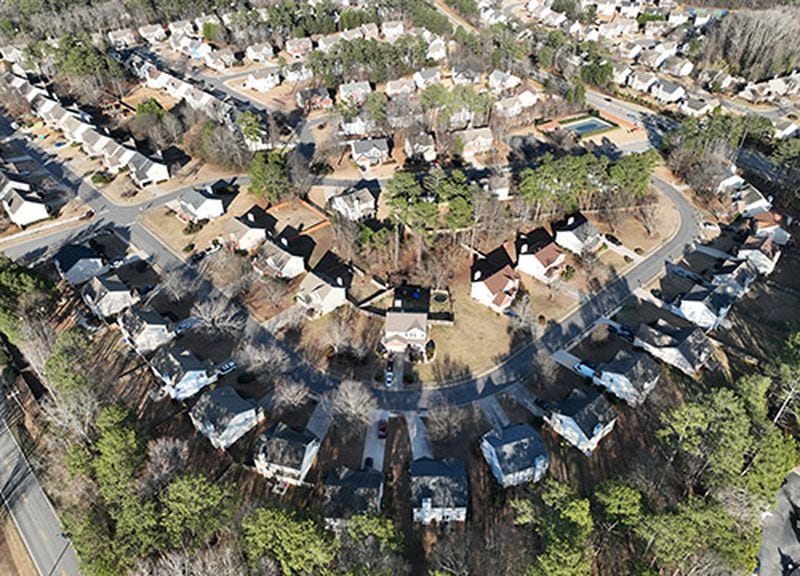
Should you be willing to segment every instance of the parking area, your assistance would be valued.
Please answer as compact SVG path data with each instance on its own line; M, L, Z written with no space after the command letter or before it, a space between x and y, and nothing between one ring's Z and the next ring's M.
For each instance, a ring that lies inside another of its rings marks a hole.
M362 459L362 465L366 468L371 461L371 468L380 471L384 471L384 458L386 446L386 439L389 417L389 413L384 410L376 410L373 413L370 425L367 429L364 444Z

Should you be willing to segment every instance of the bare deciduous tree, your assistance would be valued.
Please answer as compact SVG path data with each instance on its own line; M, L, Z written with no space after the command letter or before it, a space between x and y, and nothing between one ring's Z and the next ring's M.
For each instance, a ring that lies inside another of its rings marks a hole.
M151 495L159 493L179 474L185 469L189 457L188 444L185 440L171 437L162 437L148 443L147 449L148 455L148 460L141 483L141 492L146 495Z
M99 401L93 390L78 388L72 391L59 394L58 398L48 397L41 405L43 415L48 423L57 427L65 432L69 438L86 442L90 441L93 424L100 406Z
M467 420L467 409L460 408L447 401L444 400L432 408L428 410L428 415L426 423L426 428L429 435L434 441L440 441L452 438L460 434Z
M283 410L295 408L303 405L309 398L309 390L304 384L291 380L285 379L281 379L275 383L274 400L274 405L276 409Z
M349 429L357 431L369 425L373 413L377 408L377 403L370 389L362 383L354 380L345 380L340 383L332 398L332 413L335 419Z
M230 301L221 296L211 296L196 303L193 309L193 314L200 322L203 329L213 333L220 333L235 336L240 334L244 327L245 321L241 310Z
M265 371L271 374L276 375L283 373L289 368L289 359L285 351L276 345L272 345L261 343L249 342L235 353L236 359L238 364L247 369L253 371Z
M552 383L554 382L558 368L558 365L547 351L543 350L538 350L534 358L533 363L536 376L545 384Z

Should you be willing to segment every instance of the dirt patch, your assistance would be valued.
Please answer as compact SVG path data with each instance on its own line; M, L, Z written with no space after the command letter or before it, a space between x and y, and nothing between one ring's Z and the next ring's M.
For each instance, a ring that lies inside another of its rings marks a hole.
M0 530L0 573L12 576L37 576L37 572L32 562L12 520L5 507L0 507L0 525L2 525L2 530Z

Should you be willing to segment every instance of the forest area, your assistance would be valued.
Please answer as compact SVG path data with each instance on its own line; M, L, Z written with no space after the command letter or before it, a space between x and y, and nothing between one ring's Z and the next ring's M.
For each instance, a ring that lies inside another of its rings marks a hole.
M707 65L716 65L723 61L735 75L740 75L749 80L756 81L767 79L775 75L784 75L796 68L800 62L800 46L796 41L800 32L800 7L792 6L780 6L765 10L745 10L733 12L722 18L711 27L703 41L703 59Z

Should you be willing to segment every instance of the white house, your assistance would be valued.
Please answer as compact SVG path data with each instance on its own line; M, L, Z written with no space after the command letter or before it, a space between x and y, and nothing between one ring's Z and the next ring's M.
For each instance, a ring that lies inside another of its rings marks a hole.
M761 191L748 182L742 181L741 185L734 188L731 193L731 212L735 214L739 214L744 218L749 218L768 212L772 209L772 202L771 198L765 198Z
M601 440L613 430L617 417L614 408L602 395L594 392L585 392L575 387L564 401L560 402L558 408L545 415L545 420L557 433L587 456L591 456Z
M688 293L679 298L677 304L673 304L673 311L694 324L704 329L712 329L717 328L727 314L735 300L736 295L727 288L722 286L710 288L699 285L695 285Z
M297 59L303 58L313 50L313 44L310 38L293 38L286 41L285 46L285 51L291 56Z
M447 58L447 42L442 38L436 37L430 41L426 54L427 59L439 62Z
M375 138L373 139L364 139L352 141L350 144L352 160L363 170L366 170L372 166L381 164L389 159L389 147L388 140L384 138Z
M263 63L273 58L274 52L272 45L266 42L262 42L254 45L248 46L245 52L245 56L249 61Z
M658 79L651 87L650 92L659 101L666 104L676 103L686 96L686 92L682 85L662 79Z
M212 220L221 216L225 213L224 203L221 198L212 195L208 191L192 189L181 194L178 199L178 214L189 221Z
M128 309L118 317L117 323L126 342L140 354L147 354L170 342L175 335L170 322L160 314L153 310L133 307Z
M736 297L739 297L748 291L750 286L759 275L757 268L747 260L740 260L728 259L708 274L710 277L710 283L714 286L721 286Z
M246 78L243 87L246 89L262 92L266 92L281 84L280 69L278 66L268 66L249 73Z
M115 275L97 276L89 280L81 289L81 294L84 301L93 313L100 318L108 318L116 315L130 307L139 301L138 295Z
M395 41L405 34L404 22L401 19L396 21L386 21L381 24L381 33L386 40L393 43Z
M297 277L305 271L305 262L302 256L292 253L289 249L289 245L285 238L282 238L276 242L270 241L264 242L258 254L253 261L253 268L260 274L265 275L269 274L284 279L291 279Z
M133 155L128 162L129 174L132 180L138 187L142 188L169 180L170 176L168 167L165 163L149 158L135 150Z
M133 29L121 29L108 32L107 36L111 47L118 50L132 47L138 43L138 37L136 33Z
M194 32L194 28L192 23L188 20L179 20L168 24L168 28L171 35L192 35Z
M516 296L519 286L519 277L513 268L513 264L504 246L497 249L485 256L475 257L471 271L471 297L499 314L508 309Z
M463 148L462 153L463 158L468 161L473 161L476 155L482 154L490 151L494 149L494 138L490 129L486 127L484 128L470 129L458 131L453 133L454 138L461 143Z
M651 87L657 80L655 74L642 70L635 70L628 76L628 84L630 88L636 91L643 92L649 91Z
M424 356L427 339L427 331L428 317L427 312L421 311L390 310L386 312L384 328L383 344L388 353L405 354L409 349Z
M768 236L772 237L774 243L780 246L785 246L792 237L782 226L786 223L783 216L772 209L771 211L757 214L751 219L752 225L752 233L756 236L761 237Z
M598 249L602 243L602 237L596 227L579 212L568 216L564 219L553 224L553 228L555 235L555 243L559 246L573 253L579 255L588 252L592 252Z
M714 345L702 329L694 327L684 328L675 327L662 319L658 319L653 326L643 325L639 326L634 339L634 346L644 350L656 358L680 370L692 378L696 377L712 355L714 351Z
M435 460L428 458L422 458L413 461L411 465L411 502L414 522L426 525L436 522L442 524L453 522L465 522L469 503L468 479L464 463L454 459Z
M313 78L313 71L307 66L299 62L290 65L285 68L283 74L284 72L285 82L297 83L309 80Z
M385 93L388 98L395 98L399 96L408 96L413 95L416 89L414 80L405 78L388 81L385 86Z
M342 193L331 198L329 202L331 209L345 217L348 220L355 221L374 216L377 206L375 197L369 189L365 188L350 189L346 190Z
M203 394L189 412L190 418L196 430L208 438L213 446L218 449L226 449L259 424L260 412L258 407L254 402L244 399L231 386L221 386L213 390Z
M617 397L623 400L633 407L639 406L646 398L657 383L660 377L660 368L651 357L641 353L632 353L621 349L610 362L601 364L595 372L593 379L594 384L605 388Z
M720 105L720 101L716 98L688 97L680 105L679 109L684 115L695 117L700 117L712 112Z
M411 158L416 157L421 158L427 162L431 162L435 160L437 156L436 144L433 136L425 132L416 132L408 134L404 142L404 151L407 158Z
M506 427L500 430L494 429L483 436L480 447L485 459L497 481L504 488L540 481L546 472L549 464L549 459L544 441L539 433L527 424L518 424Z
M254 461L257 472L262 475L283 484L298 486L302 484L315 461L321 442L319 438L306 429L299 431L294 430L281 422L260 437L256 446Z
M779 120L773 122L775 128L774 137L779 140L789 138L797 135L800 128L796 123L788 120L779 119Z
M366 100L372 90L370 83L366 81L355 81L346 83L340 85L338 90L337 97L338 101L346 103L355 106L361 106Z
M434 67L427 68L418 71L413 74L413 80L415 85L418 90L422 90L429 86L440 83L441 79L441 75L439 69Z
M223 72L229 68L233 67L236 63L237 59L233 51L226 47L225 49L215 50L205 56L205 65L219 72Z
M508 72L498 70L494 70L489 76L488 81L489 89L496 93L499 93L511 90L520 85L521 79L517 76Z
M694 64L687 59L676 56L670 56L662 63L662 70L668 74L675 77L686 77L690 75L694 69Z
M737 253L737 258L749 261L761 275L768 275L772 273L781 255L781 250L773 241L772 236L750 236L740 248Z
M172 348L160 348L150 361L150 368L163 385L163 389L172 399L182 400L192 397L201 390L217 381L217 374L215 370L207 366L196 357L190 350Z
M340 306L346 304L346 289L343 282L340 278L330 280L312 271L308 273L299 286L296 296L297 303L306 310L310 317L321 317L331 312Z
M77 286L108 271L108 267L100 256L92 249L84 245L68 244L61 248L54 257L54 261L57 271L70 285Z
M620 86L625 86L629 78L633 71L630 67L623 63L615 62L613 65L613 79L614 83Z
M2 198L2 204L11 222L22 228L50 217L49 211L47 206L36 192L23 192L12 187Z
M565 256L544 228L539 228L526 234L520 234L517 240L517 270L547 284L552 282L559 278L564 268Z

